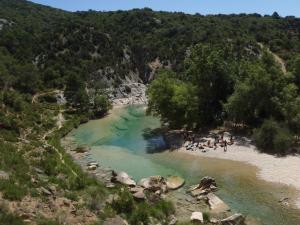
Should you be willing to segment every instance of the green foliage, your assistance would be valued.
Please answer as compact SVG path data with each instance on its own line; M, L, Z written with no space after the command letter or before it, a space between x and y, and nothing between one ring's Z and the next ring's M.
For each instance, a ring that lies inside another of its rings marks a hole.
M175 74L167 70L162 70L158 75L158 76L151 84L148 91L149 101L149 110L155 113L160 115L163 121L169 122L171 127L179 127L185 125L192 127L196 121L197 117L198 102L197 97L195 94L195 87L189 83L185 83L175 78Z
M133 211L134 207L134 201L132 195L128 190L125 190L118 193L118 195L119 197L113 201L112 206L112 207L118 214L122 214L122 213L126 214L130 214Z
M24 187L20 185L13 183L13 181L0 181L0 190L2 191L3 195L4 198L10 200L22 200L22 199L27 193L27 189Z
M287 153L289 149L292 145L293 144L293 140L291 135L288 130L284 129L285 128L280 127L280 125L273 120L266 120L262 125L260 128L254 130L254 136L256 143L258 147L263 149L266 151L274 153L281 154Z
M101 116L105 115L108 111L109 110L113 107L112 106L110 102L106 96L102 95L97 95L94 100L94 106L95 116Z
M204 212L203 214L203 218L204 222L209 222L210 220L210 216L209 212Z
M7 207L1 203L0 204L0 224L6 225L4 224L15 225L25 225L25 224L22 219L8 212Z
M222 111L222 107L221 103L225 100L232 91L232 82L230 67L230 61L226 55L225 51L217 46L198 44L191 49L190 56L186 60L185 64L186 68L186 75L185 79L196 85L198 101L198 114L199 116L198 121L199 125L209 125L220 119Z

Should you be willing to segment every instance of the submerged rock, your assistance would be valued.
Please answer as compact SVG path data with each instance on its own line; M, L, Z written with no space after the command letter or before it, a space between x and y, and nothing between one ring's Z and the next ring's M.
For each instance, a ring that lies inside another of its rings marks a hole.
M245 217L241 214L235 214L227 218L220 221L220 224L223 225L245 225Z
M173 190L177 189L183 186L185 182L186 181L182 178L178 176L169 176L171 177L167 177L166 181L167 187L168 189Z

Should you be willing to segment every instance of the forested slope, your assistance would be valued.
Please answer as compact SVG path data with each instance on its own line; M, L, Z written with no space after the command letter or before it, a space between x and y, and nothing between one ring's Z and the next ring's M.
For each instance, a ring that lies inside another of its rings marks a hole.
M151 216L167 223L167 218L173 211L169 203L161 202L150 206L136 202L127 193L121 194L121 200L112 205L105 207L98 202L104 202L111 191L82 172L60 146L59 139L74 127L92 117L104 115L110 107L108 99L107 87L117 87L128 77L140 82L149 83L156 75L156 71L161 68L169 68L165 84L170 92L165 92L164 86L150 89L150 102L153 110L161 114L166 121L180 123L173 125L197 128L223 122L223 109L232 109L227 117L237 122L246 122L258 128L266 118L274 117L277 121L287 123L294 133L298 131L298 109L293 105L299 105L298 90L300 82L300 41L300 19L292 17L281 18L275 12L272 16L248 15L188 15L181 13L155 12L149 9L112 12L99 12L93 11L72 13L39 5L24 0L0 0L0 167L1 177L0 182L1 200L6 199L0 207L0 224L22 224L24 219L37 224L60 224L59 212L48 210L50 206L58 207L54 199L67 200L63 207L67 220L84 224L100 221L106 217L121 214L131 221L142 221ZM251 117L236 118L236 115L245 115L237 109L247 109L234 104L242 101L255 92L258 85L262 94L267 90L275 90L269 95L278 97L269 105L269 97L264 98L259 107L255 108L257 102L261 101L261 95L256 95L251 102ZM285 61L288 73L284 76L278 66L261 47L260 42ZM52 94L64 91L68 101L66 106L58 105ZM32 203L33 209L45 213L37 216L23 210L28 208L28 203ZM61 130L56 124L62 113L67 121ZM155 100L162 100L162 105L174 107L172 112L167 108L164 112ZM214 77L215 90L223 90L218 93L209 88L211 84L210 75ZM169 105L170 98L162 99L161 91L175 97ZM273 102L286 102L283 111L276 108L281 104L273 104ZM198 101L203 94L209 94L208 101ZM96 89L93 99L86 90ZM73 205L78 210L76 215L72 214ZM271 109L276 109L274 113L269 113ZM233 94L240 91L243 95ZM11 210L18 216L11 215ZM187 97L191 97L183 105ZM118 193L119 189L112 191Z

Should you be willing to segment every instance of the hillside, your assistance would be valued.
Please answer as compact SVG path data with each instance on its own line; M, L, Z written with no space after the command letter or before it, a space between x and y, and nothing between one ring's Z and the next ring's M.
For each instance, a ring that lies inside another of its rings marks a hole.
M154 222L168 223L174 210L169 202L143 203L132 199L131 195L123 190L121 185L111 189L82 171L60 145L59 140L76 126L90 119L103 117L111 107L110 99L122 97L122 93L134 92L129 84L136 83L148 84L158 76L159 69L168 69L167 73L172 79L169 87L179 93L178 103L185 96L195 99L190 84L201 86L203 80L191 76L187 71L197 71L199 63L197 57L203 45L207 50L209 56L211 52L221 57L207 57L210 71L219 63L210 65L210 59L222 60L225 64L218 68L230 68L230 74L238 74L238 78L228 79L228 92L214 101L219 116L223 106L234 92L234 86L244 79L249 82L247 70L237 70L243 64L264 69L269 65L268 76L262 84L275 80L269 88L283 86L277 75L287 78L283 83L291 88L272 92L278 98L271 101L293 103L283 106L286 114L273 115L281 122L288 118L297 118L289 121L294 130L299 130L299 109L292 107L299 94L298 89L288 85L300 86L300 19L292 17L281 18L275 13L271 16L262 16L257 14L223 15L188 15L181 13L155 12L150 9L110 12L99 12L93 11L72 13L36 4L23 0L0 0L0 224L35 224L42 225L53 224L101 224L106 218L121 215L129 221L142 221L151 216ZM179 126L194 124L194 109L186 113L187 106L180 104L178 114L164 115L167 122L180 121ZM263 57L266 49L284 61L287 73L283 74L273 61ZM162 111L153 100L161 97L154 83L149 93L153 111L161 115ZM112 204L106 204L106 200L113 194L117 194L120 198ZM261 125L261 120L246 117L254 123L248 123L255 128ZM260 99L259 95L253 101L253 108ZM193 119L180 118L179 113ZM264 93L264 85L259 92ZM250 89L253 94L256 89ZM205 118L208 123L211 118Z

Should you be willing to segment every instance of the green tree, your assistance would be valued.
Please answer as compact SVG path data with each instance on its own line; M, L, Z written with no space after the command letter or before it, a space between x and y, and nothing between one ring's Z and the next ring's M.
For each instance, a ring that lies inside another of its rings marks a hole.
M222 108L222 102L225 101L228 96L232 90L232 81L228 63L224 51L219 48L208 45L198 44L192 48L190 56L187 58L185 63L186 67L186 75L185 79L196 85L198 101L199 102L198 107L198 121L199 125L209 125L213 123L221 118Z
M94 101L94 105L95 115L97 116L101 116L105 115L108 111L112 107L110 102L106 96L102 95L99 95L95 97Z
M156 79L152 82L149 88L147 93L149 98L149 110L154 113L160 115L162 120L169 123L171 127L181 127L185 125L192 128L197 121L198 100L196 94L196 90L194 86L189 83L186 83L177 79L175 74L169 70L161 70L158 74Z

